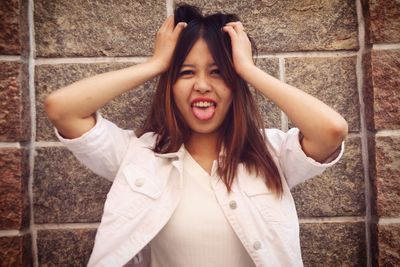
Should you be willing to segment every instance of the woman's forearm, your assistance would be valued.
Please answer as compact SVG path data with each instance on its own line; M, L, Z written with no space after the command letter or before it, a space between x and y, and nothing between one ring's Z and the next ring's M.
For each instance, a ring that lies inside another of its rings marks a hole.
M316 151L328 151L337 147L347 134L347 123L343 117L323 102L299 89L285 83L271 76L255 66L254 66L243 72L242 77L249 83L266 97L275 103L280 109L284 111L289 118L300 130L306 139L313 143ZM321 158L327 156L322 153Z
M88 117L100 108L116 97L129 90L137 87L149 80L160 74L160 68L152 60L144 63L136 65L126 68L97 75L77 81L72 84L53 92L46 98L45 103L46 111L51 120L62 120L70 118L82 119Z
M154 52L152 57L147 62L119 70L97 75L81 80L56 91L50 94L45 101L45 109L50 120L60 133L68 138L73 138L78 137L92 128L96 122L93 113L105 105L111 100L129 90L137 87L147 81L159 75L168 69L170 64L175 47L181 31L185 28L186 23L180 22L175 27L173 16L169 16L164 22L158 31L156 36Z
M100 108L116 97L129 90L137 87L160 73L159 68L151 61L145 63L136 65L120 70L105 73L86 78L51 93L45 100L45 109L49 119L63 137L71 139L76 138L88 131L95 125L96 121L93 115Z
M323 161L325 159L336 150L347 134L347 123L342 116L321 101L310 95L271 76L255 66L253 60L252 55L251 42L244 30L241 22L229 22L222 29L229 34L232 45L232 57L234 66L237 73L245 80L284 111L287 115L300 130L305 137L300 142L305 153L317 160Z

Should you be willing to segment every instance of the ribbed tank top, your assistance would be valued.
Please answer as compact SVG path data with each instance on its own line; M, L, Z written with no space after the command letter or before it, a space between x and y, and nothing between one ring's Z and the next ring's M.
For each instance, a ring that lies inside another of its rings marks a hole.
M233 267L250 267L255 266L253 262L225 217L218 203L211 186L211 177L186 151L183 163L183 188L181 200L169 221L150 243L151 253L151 267L222 267L226 266ZM216 175L216 161L214 161L212 175Z

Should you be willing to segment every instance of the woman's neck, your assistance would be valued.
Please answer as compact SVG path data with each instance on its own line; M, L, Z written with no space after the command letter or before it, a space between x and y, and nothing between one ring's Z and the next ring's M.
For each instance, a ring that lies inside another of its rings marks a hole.
M214 160L218 158L219 150L220 149L218 139L218 133L208 134L203 134L193 133L188 142L185 143L185 147L194 159L209 173L211 172L212 164Z

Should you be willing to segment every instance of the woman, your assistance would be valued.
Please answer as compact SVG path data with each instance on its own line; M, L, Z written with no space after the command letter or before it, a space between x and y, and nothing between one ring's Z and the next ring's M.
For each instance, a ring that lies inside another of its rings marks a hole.
M103 217L97 232L94 248L88 266L302 266L300 247L298 220L290 188L321 172L338 161L343 152L343 141L347 134L347 123L339 114L317 99L272 77L255 66L252 57L252 45L237 16L216 14L204 17L197 8L182 4L175 11L175 16L168 17L157 33L154 54L147 62L124 69L87 78L52 93L46 100L45 105L49 118L55 126L58 138L90 169L113 182L105 204ZM159 75L160 77L150 113L143 128L135 134L131 131L121 129L95 112L111 99ZM277 129L263 129L261 121L247 84L251 85L285 112L296 126L285 133Z

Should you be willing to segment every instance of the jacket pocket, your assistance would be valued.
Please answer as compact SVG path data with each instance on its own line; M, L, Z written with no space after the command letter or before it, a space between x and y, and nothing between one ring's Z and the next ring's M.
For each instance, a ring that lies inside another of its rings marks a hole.
M159 198L163 191L161 186L155 182L154 173L143 168L143 166L139 166L134 164L126 165L117 176L107 197L105 209L107 208L113 213L130 218L136 218L142 214L144 210L148 209L152 206L153 202Z
M147 170L142 167L132 164L125 166L122 172L129 186L134 192L142 194L148 197L153 199L157 199L162 194L162 190L161 186L155 182L156 177L155 177L154 173Z
M285 222L287 218L285 214L287 213L284 196L282 199L274 195L269 189L266 185L264 179L257 177L248 177L247 181L242 182L242 186L243 190L253 206L253 208L255 207L265 221L270 222Z

